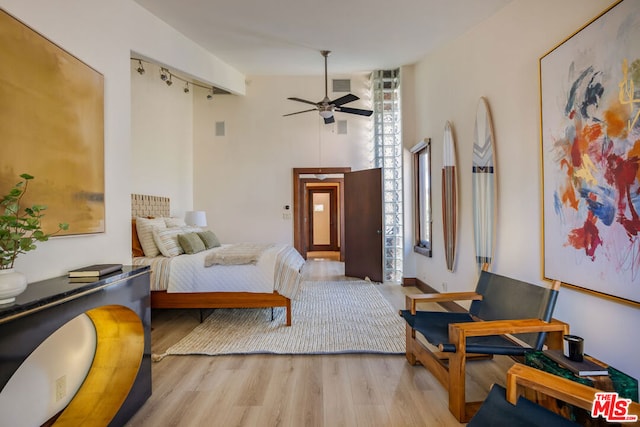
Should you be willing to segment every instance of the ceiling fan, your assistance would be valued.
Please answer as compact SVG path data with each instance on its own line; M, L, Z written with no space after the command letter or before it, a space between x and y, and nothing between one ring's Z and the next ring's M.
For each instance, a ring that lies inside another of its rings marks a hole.
M334 111L365 116L370 116L374 111L347 107L344 107L343 105L360 99L356 95L348 94L334 100L330 100L328 97L327 59L331 51L322 50L321 53L324 58L325 96L323 100L315 102L295 97L289 97L287 99L313 105L316 107L314 108L283 115L288 116L313 111L318 111L320 115L324 120L325 124L329 124L335 122L334 115Z

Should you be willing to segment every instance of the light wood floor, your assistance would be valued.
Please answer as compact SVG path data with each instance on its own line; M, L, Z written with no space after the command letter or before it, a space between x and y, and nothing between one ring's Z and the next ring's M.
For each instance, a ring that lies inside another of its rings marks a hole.
M266 426L284 426L297 427L322 426L369 427L456 426L460 425L448 411L446 391L423 366L410 366L403 355L355 355L312 355L182 356L170 356L152 365L153 394L127 425L132 426ZM200 323L197 310L154 310L152 314L152 352L161 353ZM476 361L468 368L467 391L468 398L481 401L493 382L504 384L505 373L511 363L507 358L490 361ZM343 276L343 263L326 260L308 261L305 273L308 280L350 280ZM404 307L404 295L417 289L385 284L379 288L396 308Z
M340 251L310 251L306 253L307 260L327 260L340 261Z

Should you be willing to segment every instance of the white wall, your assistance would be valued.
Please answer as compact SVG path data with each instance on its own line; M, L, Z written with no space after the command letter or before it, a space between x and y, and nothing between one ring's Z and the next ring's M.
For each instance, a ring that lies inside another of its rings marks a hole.
M132 193L170 197L171 204L171 215L184 218L185 211L190 210L193 204L193 89L188 93L184 93L184 83L176 79L172 86L167 86L160 78L160 67L154 64L142 63L146 71L142 76L137 72L138 62L131 61L131 140L132 166L131 171Z
M106 2L97 0L60 0L53 2L45 0L0 0L0 7L103 74L105 78L105 171L106 233L88 236L54 238L48 242L38 243L38 249L18 258L16 268L25 273L29 282L64 274L70 269L93 263L112 262L131 263L130 219L130 194L132 190L132 176L130 59L132 50L195 76L206 82L244 94L244 76L174 30L130 0L115 0Z
M415 104L416 106L415 68L414 64L401 67L400 80L400 93L402 121L402 138L404 146L403 155L403 183L404 213L403 242L404 246L403 257L403 278L417 278L416 267L418 255L412 250L415 242L414 221L414 195L413 158L409 149L425 138L416 136L416 125L417 121Z
M542 0L536 1L516 0L469 32L420 61L415 67L417 138L432 137L433 179L432 192L434 225L433 232L434 258L416 257L417 278L440 290L443 282L448 284L449 291L473 290L476 279L474 261L471 190L471 160L475 111L480 97L486 97L493 117L497 155L498 195L498 223L497 242L493 272L542 285L541 274L541 189L540 185L538 59L610 5L611 0ZM585 338L585 351L636 377L640 377L640 365L632 355L640 353L640 341L635 334L627 332L640 322L640 309L562 288L554 317L570 323L573 332ZM447 271L443 254L443 240L441 222L441 185L439 175L442 165L442 143L444 126L447 119L453 123L458 153L460 192L460 214L457 264L453 274ZM417 142L404 139L408 147Z
M252 76L248 81L245 97L221 95L210 101L197 92L194 97L195 113L194 138L194 208L207 211L209 226L224 243L245 241L293 243L293 219L283 219L283 206L293 204L292 169L296 167L352 167L352 171L369 168L371 155L368 149L372 129L368 118L346 114L336 113L336 120L347 119L349 132L345 135L337 135L335 125L325 125L316 111L283 118L283 114L309 109L309 105L285 99L293 96L314 101L320 101L324 95L324 82L322 77ZM352 92L362 99L348 105L358 108L370 108L369 80L367 75L347 76L352 79ZM215 122L225 121L225 137L215 137ZM331 100L344 94L329 94ZM345 78L345 76L330 76L330 78Z

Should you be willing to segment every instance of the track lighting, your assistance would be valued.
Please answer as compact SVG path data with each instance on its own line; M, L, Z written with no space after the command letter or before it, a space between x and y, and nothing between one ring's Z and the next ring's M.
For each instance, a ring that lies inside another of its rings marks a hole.
M202 88L207 90L206 98L211 101L214 96L216 88L212 86L205 86L196 82L188 80L172 73L170 70L164 67L160 67L159 70L161 81L165 82L167 86L172 86L174 77L180 82L184 82L183 91L186 95L191 92L191 86ZM139 62L135 70L142 76L146 71L143 64L144 61L138 58L132 58L130 60ZM220 91L220 93L225 93L224 91Z

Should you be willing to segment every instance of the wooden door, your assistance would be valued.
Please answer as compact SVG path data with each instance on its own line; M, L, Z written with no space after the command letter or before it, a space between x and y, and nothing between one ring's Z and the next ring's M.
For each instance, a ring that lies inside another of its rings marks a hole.
M338 210L338 244L340 252L340 260L344 262L344 241L345 237L344 226L344 184L343 174L351 171L350 167L333 167L329 168L293 168L293 240L295 249L306 259L309 244L308 227L308 194L307 189L309 183L330 183L337 186ZM321 180L314 178L305 177L305 175L321 174L341 175L338 177L328 178Z
M382 264L383 246L382 177L381 168L345 173L344 176L345 242L345 276L364 278L368 277L374 282L383 282L383 268Z
M339 250L338 239L338 228L337 187L312 187L308 188L309 212L309 251L335 251Z

